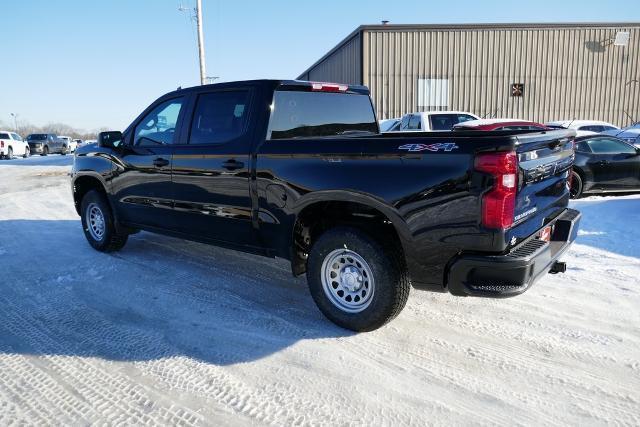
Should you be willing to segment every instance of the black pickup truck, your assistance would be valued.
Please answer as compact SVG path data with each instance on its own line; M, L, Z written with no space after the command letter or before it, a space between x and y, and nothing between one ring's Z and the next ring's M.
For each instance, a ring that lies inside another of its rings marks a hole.
M260 80L209 85L173 91L153 102L124 132L102 132L97 143L76 150L71 180L74 200L88 243L101 252L121 250L130 234L145 230L289 260L294 276L306 273L310 292L321 311L337 325L361 332L376 329L395 317L405 305L411 287L463 296L505 297L522 293L544 274L564 271L565 264L557 260L576 237L580 213L567 208L569 198L568 179L574 159L573 131L521 132L482 132L476 131L380 134L367 87L313 82Z

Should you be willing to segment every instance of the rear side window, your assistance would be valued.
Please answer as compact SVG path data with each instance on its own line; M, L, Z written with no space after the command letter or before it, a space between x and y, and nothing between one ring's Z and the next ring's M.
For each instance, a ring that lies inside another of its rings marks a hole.
M0 133L0 139L10 139L9 134L5 133Z
M586 126L582 126L577 130L585 131L598 132L602 132L603 130L603 126L595 125L588 125Z
M199 95L192 122L189 144L222 144L233 140L241 136L245 132L248 119L250 92L245 90L225 91L209 93Z
M413 114L415 115L412 115L408 123L407 129L412 130L420 130L421 128L421 116L417 114Z
M613 139L603 138L599 138L587 141L592 151L597 154L613 154L622 153L635 154L636 150L632 147L624 142Z
M440 131L452 130L453 126L459 123L472 120L476 120L476 118L472 116L465 114L431 114L430 117L431 126L432 130L442 130Z
M176 98L164 102L158 105L143 118L135 128L134 137L134 145L146 146L163 145L171 144L174 142L175 130L180 112L182 107L183 98Z
M363 133L378 133L378 128L370 99L367 95L318 92L288 91L275 91L270 127L270 139L336 136Z

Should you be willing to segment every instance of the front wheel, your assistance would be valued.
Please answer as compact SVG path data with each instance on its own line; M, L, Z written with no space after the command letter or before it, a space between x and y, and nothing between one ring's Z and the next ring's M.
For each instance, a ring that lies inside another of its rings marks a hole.
M580 175L576 172L572 170L571 174L570 195L571 199L575 199L579 198L582 194L583 188L583 181Z
M68 150L69 149L65 146L63 146L61 151L60 154L62 155L66 155Z
M23 158L28 158L30 155L30 148L26 147L23 155Z
M48 146L44 146L43 148L43 152L42 152L41 156L47 156L49 154L49 150Z
M400 249L393 245L385 247L364 233L354 228L338 227L329 230L319 237L312 247L307 264L307 279L311 295L322 313L330 320L341 327L360 332L375 330L395 318L402 310L406 304L411 286Z
M127 234L118 232L115 226L114 218L111 209L105 196L101 193L91 189L83 198L81 204L81 218L85 236L90 245L95 249L102 252L111 252L120 250L126 243L128 238Z

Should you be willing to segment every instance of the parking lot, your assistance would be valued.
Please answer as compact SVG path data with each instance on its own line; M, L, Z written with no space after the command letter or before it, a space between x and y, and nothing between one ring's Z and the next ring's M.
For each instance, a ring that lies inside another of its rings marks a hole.
M639 196L605 197L593 196L571 204L584 213L579 239L564 258L569 268L565 275L547 276L522 296L501 300L458 298L445 294L413 292L403 313L389 326L368 334L354 334L334 326L321 315L308 294L304 279L292 279L288 263L146 233L135 234L121 253L104 255L89 248L72 204L68 175L73 157L53 155L0 162L0 283L0 424L46 424L54 419L61 424L117 423L144 424L338 424L395 425L402 424L604 424L612 421L632 425L640 423L640 230Z

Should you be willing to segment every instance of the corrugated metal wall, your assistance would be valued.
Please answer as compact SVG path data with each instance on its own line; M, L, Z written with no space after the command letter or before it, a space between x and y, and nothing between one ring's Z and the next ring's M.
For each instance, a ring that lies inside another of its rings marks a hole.
M380 118L398 117L405 113L419 111L417 99L417 81L424 78L449 79L449 109L469 111L481 116L507 117L545 121L576 118L605 120L618 125L629 124L628 114L640 121L640 27L585 27L451 29L363 29L362 34L364 72L362 84L369 86ZM357 72L341 62L356 61L356 46L348 48L340 49L312 70L311 79L340 81L350 83ZM630 31L630 41L627 47L613 46L613 39L618 31ZM512 97L509 90L512 83L524 83L524 97ZM348 68L350 81L342 78Z
M353 37L347 40L333 52L321 61L297 78L304 80L319 81L353 84L361 84L362 75L361 40L361 33L356 33Z

